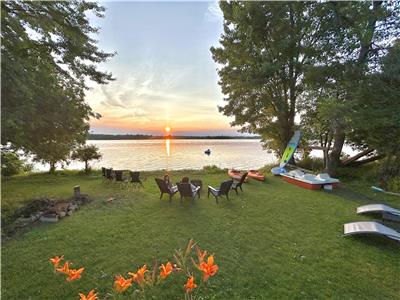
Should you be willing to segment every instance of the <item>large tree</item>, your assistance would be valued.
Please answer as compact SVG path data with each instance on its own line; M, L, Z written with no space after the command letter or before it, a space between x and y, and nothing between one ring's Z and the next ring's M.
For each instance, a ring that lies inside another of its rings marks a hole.
M331 17L319 3L305 2L220 2L224 17L224 32L220 40L221 47L211 49L214 60L221 66L219 70L220 83L227 104L219 109L226 115L235 117L232 125L241 126L242 131L260 134L265 142L265 146L276 151L281 154L295 129L295 119L298 103L304 90L304 78L308 68L314 64L318 57L330 51L322 36L329 33L329 29L325 25Z
M103 84L113 79L110 73L99 71L96 65L114 55L99 50L92 36L99 30L89 24L88 13L92 13L99 17L103 16L104 8L95 3L83 1L56 1L52 2L18 1L1 1L1 20L1 52L2 132L2 142L35 154L37 158L53 164L55 159L61 159L62 153L67 153L66 149L83 142L89 127L88 120L92 117L98 117L84 100L88 80Z
M360 158L363 154L370 155L375 152L372 144L353 138L361 135L356 132L365 132L360 122L354 121L363 117L367 111L359 108L368 107L371 102L368 95L359 91L365 91L366 83L374 79L377 85L376 77L372 74L380 73L382 68L382 57L387 55L399 33L399 4L379 1L371 2L365 1L363 2L330 2L325 4L333 16L335 21L331 24L334 35L326 36L334 47L331 55L321 57L308 76L304 103L306 108L303 117L308 124L308 131L317 129L315 123L325 122L329 126L315 136L314 142L320 140L321 135L327 137L325 145L327 150L326 155L327 171L333 175L339 165L343 147L345 143L352 144L362 151L360 155L354 156L354 160ZM376 94L381 103L387 102L388 93ZM373 127L378 126L379 120L370 119L369 123ZM393 109L397 103L391 102ZM376 117L380 113L376 111Z

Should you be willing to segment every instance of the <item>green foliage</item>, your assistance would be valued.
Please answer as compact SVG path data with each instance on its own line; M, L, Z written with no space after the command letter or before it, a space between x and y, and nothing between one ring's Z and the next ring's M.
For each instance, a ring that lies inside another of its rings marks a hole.
M2 108L2 144L10 143L16 148L35 154L38 160L43 160L52 163L56 160L66 159L67 149L83 142L89 127L88 122L90 117L99 117L84 100L88 79L103 84L113 79L110 74L97 70L96 64L103 62L113 55L100 51L91 35L97 32L97 28L92 27L89 23L87 14L92 13L101 18L104 9L96 3L81 1L64 1L46 2L24 1L1 1L2 29L1 37L2 47L1 55Z
M23 166L24 164L22 160L20 159L18 154L14 152L10 151L6 151L2 150L1 155L1 175L4 176L10 176L18 174L23 171Z
M349 140L357 145L365 145L382 153L389 155L398 155L400 148L399 138L400 136L400 39L390 50L388 54L381 59L381 70L366 76L364 80L359 85L354 94L354 99L351 103L351 113L349 121L352 130L349 134Z
M326 6L311 2L225 2L221 1L220 6L224 14L224 33L221 38L219 48L211 48L214 60L222 66L219 71L220 83L227 104L219 109L226 115L235 117L232 125L241 126L241 131L261 134L266 147L274 150L281 154L285 148L295 129L294 119L297 109L297 105L304 88L304 76L320 55L324 54L328 45L321 42L321 36L330 32L323 27L333 17L324 11Z
M85 171L87 174L90 170L89 163L90 160L97 160L101 158L102 156L99 152L99 148L94 145L83 145L85 146L81 146L75 150L74 151L71 156L71 158L75 160L79 160L85 163Z
M311 156L307 156L301 160L297 161L296 160L296 165L302 168L316 172L320 172L320 171L324 170L324 163L323 159L319 158L309 157Z

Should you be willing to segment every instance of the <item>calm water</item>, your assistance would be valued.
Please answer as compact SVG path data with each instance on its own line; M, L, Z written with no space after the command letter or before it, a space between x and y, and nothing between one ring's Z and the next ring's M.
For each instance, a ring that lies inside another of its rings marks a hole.
M101 160L91 162L92 167L99 168L103 166L118 169L140 170L144 171L164 169L200 169L205 166L210 165L215 165L222 168L235 168L242 169L259 168L269 163L276 161L275 156L262 149L259 140L249 139L234 139L232 140L122 140L112 141L108 140L96 141L88 141L88 144L95 144L99 149L103 156ZM65 168L70 169L79 169L83 168L83 163L76 162L72 162ZM35 168L40 170L46 169L49 167L41 165ZM211 149L211 155L203 154L206 149Z

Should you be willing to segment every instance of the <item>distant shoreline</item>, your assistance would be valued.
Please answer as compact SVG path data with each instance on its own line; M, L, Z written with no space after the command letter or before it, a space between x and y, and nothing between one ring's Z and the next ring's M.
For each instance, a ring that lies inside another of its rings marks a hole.
M201 140L224 139L260 139L260 136L227 136L223 135L219 136L218 135L214 136L170 136L172 135L166 136L145 135L139 134L134 134L136 135L130 134L121 135L103 134L89 134L86 140L155 140L168 138L173 139L197 139Z

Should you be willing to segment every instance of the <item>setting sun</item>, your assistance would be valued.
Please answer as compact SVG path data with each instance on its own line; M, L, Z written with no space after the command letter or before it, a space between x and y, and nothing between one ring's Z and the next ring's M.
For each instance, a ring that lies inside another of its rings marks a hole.
M172 129L168 126L166 126L165 129L166 132L170 132L171 130Z

